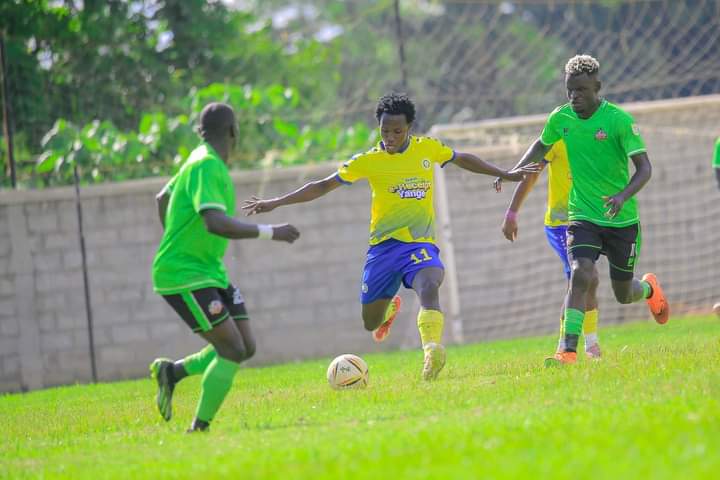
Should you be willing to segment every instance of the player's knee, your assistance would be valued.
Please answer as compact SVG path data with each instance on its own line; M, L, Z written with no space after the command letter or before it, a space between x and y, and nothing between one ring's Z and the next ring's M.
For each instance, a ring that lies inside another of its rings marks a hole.
M220 345L215 345L215 347L219 356L237 363L244 361L247 357L247 351L244 344L240 341L241 342L224 343Z
M373 331L379 326L382 321L382 316L378 315L377 313L373 312L363 309L362 314L364 328L368 331Z
M624 286L613 285L613 292L616 299L620 304L628 304L633 303L633 299L632 292L631 288L628 288Z
M580 263L575 263L572 267L571 282L572 288L583 291L587 291L591 286L595 275L592 266L592 264L588 265Z
M417 293L421 300L437 300L439 294L440 282L439 280L430 278L431 279L424 279L419 281L415 287Z
M254 341L251 341L247 342L246 340L245 345L245 360L247 360L251 358L255 355L256 351L256 345Z

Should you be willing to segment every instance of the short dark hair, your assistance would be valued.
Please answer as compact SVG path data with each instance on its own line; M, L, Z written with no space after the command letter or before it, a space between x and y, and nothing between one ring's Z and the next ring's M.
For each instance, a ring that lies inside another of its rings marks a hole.
M408 124L413 122L415 118L415 105L406 94L400 93L390 93L382 96L379 100L376 109L376 118L379 122L383 114L396 115L404 114Z
M200 114L198 132L203 138L214 137L221 135L234 125L236 121L234 112L231 106L227 104L218 102L214 102L205 106Z

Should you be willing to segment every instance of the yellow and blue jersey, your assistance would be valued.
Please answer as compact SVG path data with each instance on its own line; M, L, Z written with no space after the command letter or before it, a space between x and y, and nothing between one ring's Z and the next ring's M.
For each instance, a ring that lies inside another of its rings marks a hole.
M545 216L545 225L552 227L564 225L568 224L568 207L569 195L572 184L572 178L569 166L567 151L564 142L561 140L554 144L545 157L545 161L548 166L548 193L547 208Z
M369 151L356 155L338 169L336 178L343 183L351 184L360 179L367 179L371 187L372 195L370 230L370 245L375 245L389 239L394 239L404 242L420 242L435 243L435 217L433 203L434 177L434 164L445 164L454 159L455 152L438 140L428 137L410 136L407 147L401 152L390 154L385 151L381 142Z

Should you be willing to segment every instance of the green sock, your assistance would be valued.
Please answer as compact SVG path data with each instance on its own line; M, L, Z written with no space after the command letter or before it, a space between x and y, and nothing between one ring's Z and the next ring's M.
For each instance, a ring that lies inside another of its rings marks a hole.
M576 351L579 337L582 332L582 328L585 313L577 309L567 308L565 310L565 321L564 325L565 335L565 351Z
M652 294L652 288L648 282L643 280L644 281L640 281L643 291L643 299L645 299L649 298Z
M232 385L233 380L239 366L238 363L219 357L215 357L209 364L203 376L201 393L195 417L200 420L207 422L211 422L219 409Z
M183 366L188 375L198 375L204 372L210 363L217 355L213 345L208 345L197 353L185 357L182 361Z

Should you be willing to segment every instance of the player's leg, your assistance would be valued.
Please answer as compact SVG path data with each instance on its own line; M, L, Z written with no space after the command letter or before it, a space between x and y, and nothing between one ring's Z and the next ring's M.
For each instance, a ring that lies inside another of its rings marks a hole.
M588 222L581 221L571 223L568 228L568 253L571 266L570 286L567 297L564 315L564 332L565 346L564 351L546 359L546 365L551 366L560 363L575 363L578 342L582 329L586 306L586 298L593 281L597 276L595 263L602 248L602 240L597 226Z
M567 280L567 290L561 306L560 321L560 328L557 348L556 353L564 352L565 347L564 330L564 312L567 301L567 294L569 291L569 285L571 270L567 250L567 224L555 227L545 226L545 232L548 243L553 250L558 256L562 263L565 276Z
M669 317L669 306L656 276L652 273L645 274L641 280L634 277L634 268L641 249L641 231L639 223L631 226L620 228L607 229L607 253L613 290L616 300L622 304L634 303L645 299L657 323L665 324Z
M421 306L417 319L417 323L424 352L423 375L424 380L435 380L446 363L446 355L442 340L444 325L444 316L440 307L439 290L444 278L444 266L440 260L439 249L434 244L428 243L408 244L403 254L404 259L403 272L403 284L408 288L412 288L417 294Z
M585 343L585 352L587 357L593 359L597 359L601 358L601 353L598 335L598 321L599 313L598 309L597 290L599 283L599 277L596 270L596 275L592 280L590 287L586 296L586 309L583 324L583 331Z
M370 247L368 252L363 272L360 300L362 307L362 316L365 329L372 332L374 340L378 342L384 341L388 336L392 325L400 308L400 297L396 295L401 281L401 274L396 261L395 254L402 246L402 242L389 241Z
M245 341L240 330L235 322L226 317L226 320L214 326L211 330L199 333L203 338L215 347L217 355L208 365L203 375L201 386L201 392L194 419L188 432L207 430L224 400L231 387L240 363L249 357L245 345Z
M256 342L250 324L249 318L244 299L239 289L231 283L227 289L219 291L224 304L228 310L242 337L245 349L245 361L253 357L256 351Z
M201 398L191 430L201 430L206 429L230 387L238 363L247 357L247 351L242 337L234 322L226 322L230 317L230 312L225 305L218 289L208 288L164 297L193 331L203 337L210 345L199 352L184 359L175 365L169 362L160 365L156 376L159 388L158 397L158 407L164 419L169 420L171 413L171 404L173 389L179 378L176 378L175 371L181 368L185 376L203 373Z

